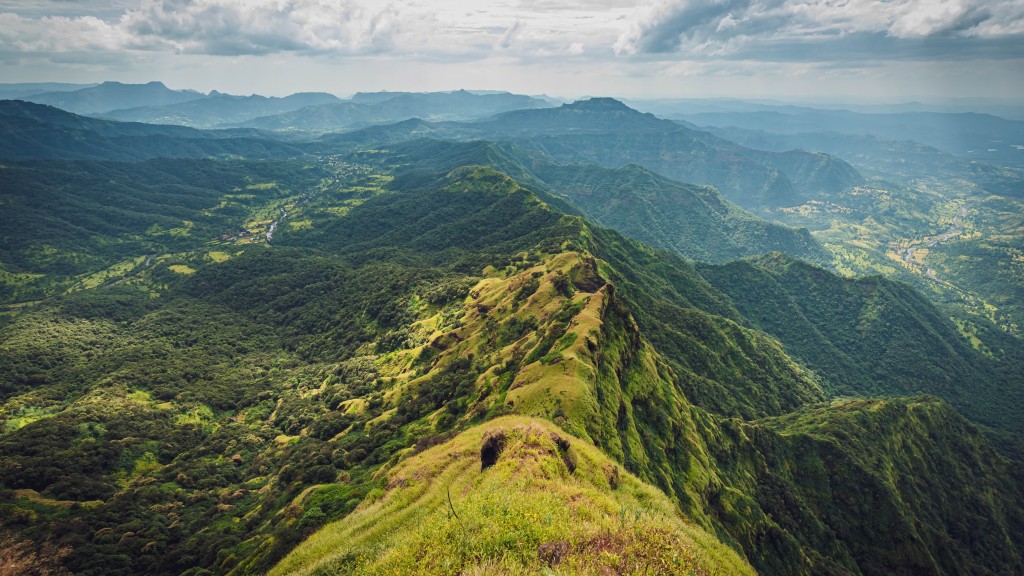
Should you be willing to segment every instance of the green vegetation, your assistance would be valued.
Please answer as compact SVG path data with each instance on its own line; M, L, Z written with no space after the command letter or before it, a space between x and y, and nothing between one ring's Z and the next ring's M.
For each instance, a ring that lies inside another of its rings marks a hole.
M672 251L691 259L706 261L724 261L779 250L805 260L823 263L829 261L828 253L812 239L808 232L766 222L726 200L713 188L675 182L634 164L613 170L590 164L558 165L542 154L508 143L414 141L388 145L389 154L370 159L358 151L354 155L390 169L402 171L418 170L445 171L467 164L485 165L511 175L535 190L549 192L553 198L545 198L567 212L579 212L593 222L609 227L652 246Z
M921 178L903 185L876 179L865 185L835 193L819 195L815 200L773 212L772 217L792 226L805 226L832 253L836 269L847 275L882 274L911 284L932 300L950 311L965 328L965 332L986 332L991 324L1019 337L1024 321L1020 305L1024 292L1024 274L1020 252L1024 207L1019 198L991 193L985 181L965 172L946 176Z
M359 163L363 153L277 162L185 160L121 164L58 163L9 165L24 189L55 194L61 178L48 173L91 174L96 183L80 200L81 211L62 215L59 203L32 204L28 192L4 218L53 224L24 232L36 240L4 241L3 269L35 290L35 305L13 314L0 331L0 519L16 540L67 547L63 565L79 574L206 574L400 572L706 573L825 574L1007 574L1023 570L1024 469L995 451L981 431L936 396L833 400L835 394L931 391L969 410L991 406L992 387L970 388L963 379L996 375L1010 365L1010 345L977 353L937 311L906 286L877 280L850 282L781 257L710 269L591 224L543 186L477 165L436 173L378 150L379 163ZM802 327L838 321L835 334L817 327L818 342L844 353L857 372L827 363L741 295L744 275L765 275ZM170 192L182 193L108 223L97 215ZM984 423L1012 440L1014 413ZM67 222L87 232L76 243L55 232ZM126 275L123 281L83 281L110 269Z
M681 521L669 500L628 473L588 443L569 437L548 421L505 416L468 430L439 446L410 458L388 473L386 494L363 506L345 520L329 525L298 547L270 574L461 574L465 573L518 574L605 574L690 573L701 574L751 574L755 573L736 553L699 528Z
M1022 434L1024 417L1019 408L1024 404L1024 381L1016 368L1022 361L1022 350L1015 338L995 331L985 334L985 340L991 344L984 354L962 336L958 327L909 286L877 277L847 279L776 253L763 258L717 266L700 266L700 273L717 289L728 295L742 315L758 328L778 338L789 353L817 372L830 396L930 393L946 398L973 420L1001 431L993 436L1009 454L1022 456L1020 440L1006 441L1002 433Z
M37 300L70 289L90 288L129 281L170 254L187 255L214 242L225 246L238 236L244 222L268 205L315 192L328 172L297 163L223 162L184 160L155 160L136 164L51 161L7 165L0 173L0 185L5 191L4 210L0 211L0 226L4 230L0 247L0 302L6 304ZM238 196L231 191L257 183L268 184L286 180L290 186L257 186L253 194ZM185 262L169 262L172 270L187 273Z

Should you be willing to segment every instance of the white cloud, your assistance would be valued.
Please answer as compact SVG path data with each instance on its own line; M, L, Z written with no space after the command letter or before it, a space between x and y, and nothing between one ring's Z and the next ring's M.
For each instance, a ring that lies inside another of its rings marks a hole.
M563 94L616 93L635 96L652 90L671 95L715 90L743 94L753 90L819 90L841 85L843 91L865 90L870 79L876 79L880 90L894 90L905 80L907 93L929 77L957 77L942 89L1019 94L1024 85L1019 63L1024 60L1024 0L653 0L639 9L635 0L0 0L0 73L6 81L77 80L170 80L179 86L242 90L246 86L273 93L324 86L342 93L365 89L441 89L483 87L529 91L560 90Z
M255 54L294 51L358 53L387 48L400 26L395 9L389 6L373 9L351 1L305 0L260 0L241 2L234 0L144 0L138 9L127 11L117 25L136 40L139 46L168 47L180 52L210 54Z
M43 15L47 7L58 11L64 3L32 0L22 12L10 0L0 0L0 13L15 24L0 30L0 52L67 52L81 50L84 44L94 50L124 50L228 56L291 53L355 55L386 53L397 56L412 55L429 58L485 59L494 48L527 58L540 54L565 53L569 45L609 46L619 32L619 19L630 10L620 6L587 6L586 2L556 1L521 3L517 0L494 0L482 3L463 0L380 2L372 0L143 0L112 14L109 4L104 12L92 1L67 6L68 16ZM53 35L53 19L58 17L67 34ZM102 16L82 13L87 9Z
M928 46L935 57L948 56L957 50L990 51L989 41L998 42L1017 37L1018 55L1024 48L1020 37L1024 32L1024 0L660 0L635 14L614 44L614 51L620 55L681 53L693 56L756 56L759 50L775 51L771 57L798 60L831 59L838 55L838 50L817 51L816 47L828 44L850 51L852 57L861 58L870 52L881 58L920 55L913 42L924 40L945 40Z

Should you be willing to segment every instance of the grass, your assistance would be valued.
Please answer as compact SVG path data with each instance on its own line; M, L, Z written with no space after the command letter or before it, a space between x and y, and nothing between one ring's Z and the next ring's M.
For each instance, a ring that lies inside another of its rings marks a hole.
M52 416L59 411L55 408L26 407L18 410L16 416L9 417L6 421L6 431L11 432L19 429L33 422Z
M755 573L736 553L699 528L680 518L668 497L624 471L592 445L569 435L550 422L526 417L503 417L468 430L446 443L409 458L387 474L387 490L372 503L365 503L346 519L326 526L280 562L269 574L559 574L751 574ZM492 467L481 469L482 445L494 445L497 438L503 438L503 448Z

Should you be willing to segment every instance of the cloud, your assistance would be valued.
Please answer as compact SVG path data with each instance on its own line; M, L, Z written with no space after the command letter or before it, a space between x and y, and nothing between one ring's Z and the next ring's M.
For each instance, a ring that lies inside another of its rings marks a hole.
M135 51L155 53L228 56L283 54L318 55L380 55L466 61L490 58L496 50L504 57L529 59L556 54L579 56L579 49L572 46L605 47L605 56L620 31L622 19L632 10L630 0L602 0L596 5L583 0L435 0L380 1L376 0L133 0L122 3L93 0L60 1L56 0L0 0L0 13L14 24L0 29L0 53L27 56L81 51L85 45L94 51ZM58 19L66 34L52 35L52 19Z
M372 7L353 0L143 0L138 7L124 11L114 18L105 20L92 15L25 17L12 13L0 14L0 50L30 53L35 52L58 53L63 52L116 50L167 51L178 53L220 55L259 55L282 52L362 54L387 50L403 26L397 10L390 5Z
M684 54L692 57L743 58L767 57L788 60L812 61L832 59L912 57L923 52L934 58L966 58L992 52L991 46L1011 47L1008 57L1019 57L1024 51L1024 0L660 0L633 16L612 47L618 55Z
M516 20L513 24L508 27L496 45L501 48L510 48L515 40L518 33L522 27L522 21Z
M396 11L389 6L373 9L351 1L303 0L259 0L244 2L232 0L145 0L138 9L126 12L118 24L138 41L140 46L169 46L180 52L221 55L258 54L281 52L334 52L355 53L376 51L387 48L399 26Z

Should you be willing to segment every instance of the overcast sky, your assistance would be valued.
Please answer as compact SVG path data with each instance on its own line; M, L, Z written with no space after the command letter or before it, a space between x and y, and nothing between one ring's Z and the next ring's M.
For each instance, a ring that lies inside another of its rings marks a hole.
M161 80L173 88L282 95L298 91L327 91L343 96L362 90L401 90L496 89L563 96L684 97L718 96L799 100L866 101L932 100L983 96L1021 102L1024 91L1024 0L656 0L641 3L616 0L458 0L393 2L366 0L0 0L0 82L77 82Z

